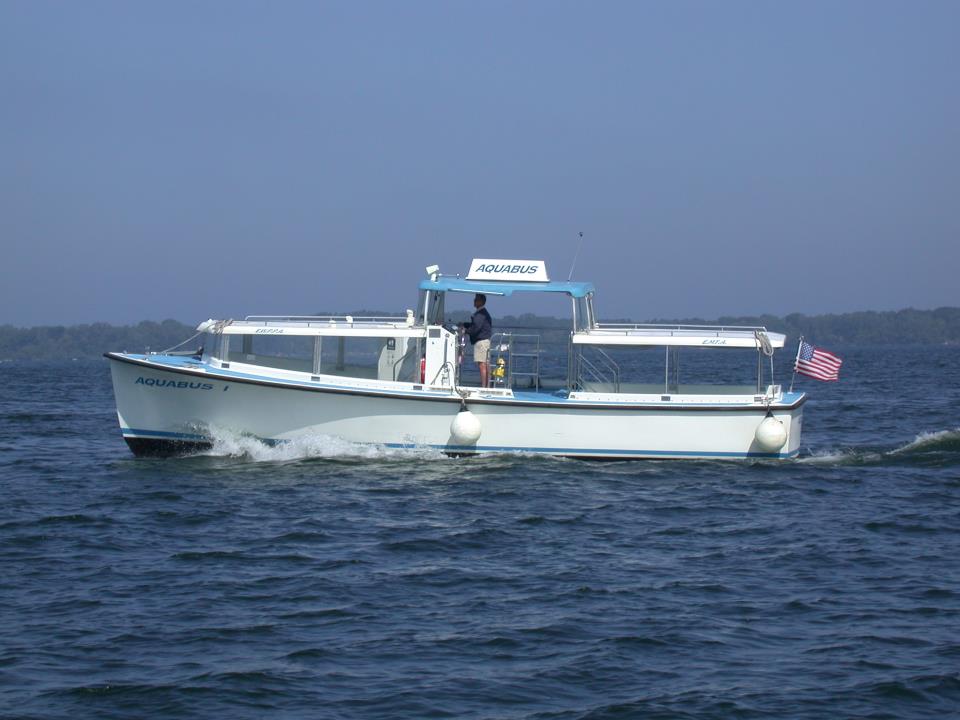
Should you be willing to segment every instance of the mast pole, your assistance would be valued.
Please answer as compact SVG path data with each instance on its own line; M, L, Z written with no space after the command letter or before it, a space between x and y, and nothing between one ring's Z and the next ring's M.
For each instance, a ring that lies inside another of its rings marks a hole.
M797 351L793 368L793 373L790 385L789 392L793 393L793 387L796 374L797 363L799 359L800 349L803 343L804 337L800 336L798 344Z
M579 239L577 249L574 256L568 276L568 282L570 282L572 278L573 271L581 249L583 240L583 232L579 232Z

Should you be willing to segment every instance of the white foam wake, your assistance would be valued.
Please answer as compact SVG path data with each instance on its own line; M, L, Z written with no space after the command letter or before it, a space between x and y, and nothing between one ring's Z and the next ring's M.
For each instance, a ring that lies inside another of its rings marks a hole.
M948 447L960 442L960 428L953 428L955 429L932 432L926 432L918 434L914 440L903 446L890 451L891 455L906 453L918 450L923 450L932 449L936 447Z
M243 457L258 462L282 462L313 458L407 459L413 457L420 459L447 459L446 455L438 450L424 447L392 448L380 445L350 442L334 436L319 434L305 435L279 442L265 442L261 439L224 428L208 427L206 433L213 441L213 446L202 454L223 457Z
M798 457L795 462L809 464L836 465L862 459L863 455L852 449L840 450L834 449L814 452L806 456Z
M882 450L857 448L833 449L816 452L797 460L802 463L833 465L833 464L882 462L884 458L930 452L956 450L960 449L960 427L950 430L924 432L917 435L912 441L890 450Z

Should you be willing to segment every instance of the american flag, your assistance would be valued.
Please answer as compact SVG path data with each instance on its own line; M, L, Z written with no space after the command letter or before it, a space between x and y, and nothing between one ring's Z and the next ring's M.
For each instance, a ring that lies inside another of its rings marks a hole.
M837 381L839 377L839 370L842 363L842 359L830 352L813 346L801 339L795 365L795 372L823 381Z

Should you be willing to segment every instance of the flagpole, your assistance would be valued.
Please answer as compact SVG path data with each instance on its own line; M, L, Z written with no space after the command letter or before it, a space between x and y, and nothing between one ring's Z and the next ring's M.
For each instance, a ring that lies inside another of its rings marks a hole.
M794 367L790 385L789 392L793 393L793 387L796 374L797 363L799 359L800 350L802 346L804 337L800 336L797 349L797 353L795 359Z

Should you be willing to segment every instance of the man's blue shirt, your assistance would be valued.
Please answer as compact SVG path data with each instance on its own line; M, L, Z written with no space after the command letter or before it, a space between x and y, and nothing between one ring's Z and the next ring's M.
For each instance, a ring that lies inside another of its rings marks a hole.
M485 307L480 307L471 317L470 322L463 324L470 338L471 344L475 344L481 340L489 340L492 336L492 319Z

